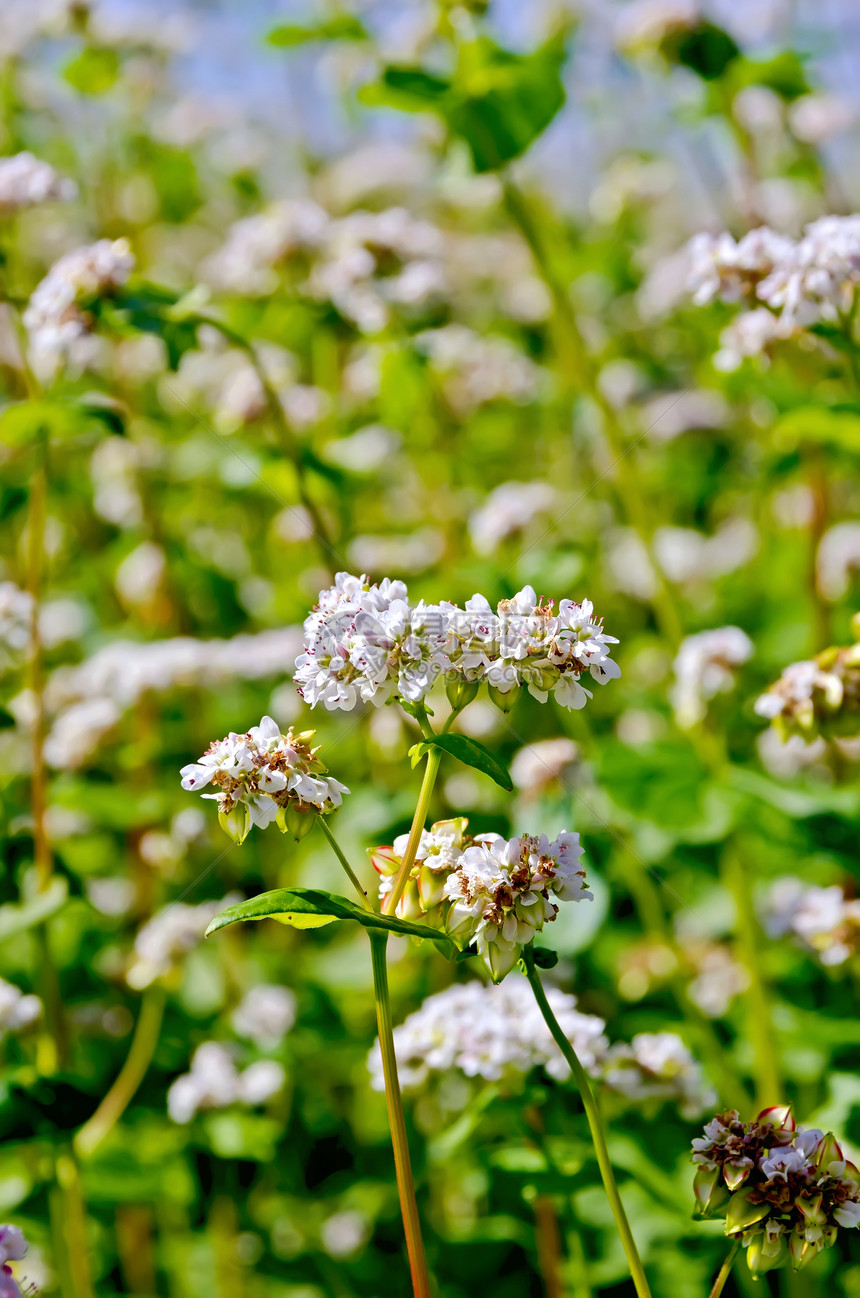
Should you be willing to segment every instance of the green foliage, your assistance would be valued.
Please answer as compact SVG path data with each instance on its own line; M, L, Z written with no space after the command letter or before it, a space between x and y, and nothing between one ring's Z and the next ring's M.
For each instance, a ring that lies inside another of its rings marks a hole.
M463 764L478 770L487 775L501 787L510 791L513 787L509 772L482 743L466 736L455 734L440 734L419 742L409 750L413 767L434 747L454 757Z

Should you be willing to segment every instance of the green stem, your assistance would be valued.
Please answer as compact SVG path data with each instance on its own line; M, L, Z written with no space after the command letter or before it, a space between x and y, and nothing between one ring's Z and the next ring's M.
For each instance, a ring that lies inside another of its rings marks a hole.
M662 635L673 648L677 648L684 634L676 601L653 552L653 530L645 504L646 498L637 477L632 457L633 446L627 443L627 434L614 407L601 388L597 369L590 355L565 283L560 276L527 199L509 176L504 178L504 192L507 209L530 249L540 272L553 298L557 328L557 344L562 362L601 412L604 433L613 462L618 495L629 523L637 533L650 561L654 579L654 593L651 602L655 618Z
M603 1184L622 1244L638 1298L651 1298L649 1286L615 1181L598 1106L587 1075L569 1041L562 1030L552 1011L535 965L531 946L526 946L523 953L527 976L540 1010L549 1030L570 1068L582 1099Z
M734 900L737 918L738 953L749 980L746 1002L749 1021L749 1035L753 1046L755 1065L756 1097L761 1107L767 1107L780 1102L782 1091L778 1052L773 1026L768 993L761 966L760 956L762 937L755 916L749 882L749 873L736 848L730 844L723 854L722 870L724 882Z
M404 890L416 857L427 816L431 797L441 763L441 750L432 747L427 754L427 763L406 847L392 891L388 894L382 907L383 913L393 914Z
M386 951L388 938L386 934L370 932L378 1030L396 1174L412 1280L414 1298L430 1298L430 1288L411 1167L403 1108L397 1071L387 971Z
M141 1084L151 1062L159 1040L165 1004L165 993L160 986L155 985L144 994L129 1053L116 1079L96 1111L78 1132L74 1142L75 1151L82 1158L88 1158L119 1121Z
M345 855L336 840L328 824L324 815L319 815L317 819L331 846L339 862L359 895L360 901L366 910L372 911L373 907L363 886L351 867Z
M734 1243L721 1268L716 1278L713 1286L710 1292L709 1298L718 1298L722 1293L726 1282L741 1245L741 1241L738 1238Z
M284 450L293 465L295 471L299 500L310 518L315 538L328 564L334 555L332 541L318 507L307 491L305 470L301 450L294 433L287 420L282 403L267 376L252 342L238 332L216 318L200 314L193 317L195 323L208 325L221 333L224 338L245 353L260 382L272 420L277 430Z

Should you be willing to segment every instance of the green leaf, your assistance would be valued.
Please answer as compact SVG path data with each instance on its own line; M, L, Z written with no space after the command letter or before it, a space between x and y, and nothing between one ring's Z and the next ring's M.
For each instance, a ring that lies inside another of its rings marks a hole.
M691 70L704 80L711 81L719 79L739 56L741 52L736 42L725 30L707 21L703 21L693 29L684 27L673 33L661 42L661 50L669 60Z
M8 903L0 907L0 942L3 942L47 920L59 911L66 901L68 894L67 883L62 877L55 877L47 889L22 903Z
M66 81L81 94L97 96L103 94L116 83L120 69L119 56L114 48L90 46L67 62L63 69L63 75Z
M774 440L778 445L791 450L802 444L816 444L860 454L860 412L850 410L809 405L796 408L781 417L773 427Z
M267 42L273 46L281 48L294 48L308 43L322 41L362 41L369 38L367 30L355 16L347 14L339 14L315 23L305 25L289 23L276 26L268 33Z
M322 891L302 888L273 890L228 908L213 919L206 931L206 936L237 921L272 919L289 926L301 929L322 927L337 920L353 920L369 930L427 939L447 948L453 946L447 934L425 925L366 910L345 898Z
M566 101L561 71L567 54L567 32L557 35L532 53L520 54L506 50L484 36L461 47L458 67L453 79L438 76L418 66L390 65L383 72L379 82L363 88L360 97L364 103L412 112L432 112L443 118L451 133L465 140L477 171L481 172L497 169L524 153L554 118Z
M410 751L413 767L434 747L446 752L464 764L480 771L487 775L508 792L514 788L509 772L484 745L467 736L448 734L439 734L431 737L415 745Z
M0 441L8 446L21 446L33 444L46 435L52 439L71 435L82 431L82 425L74 406L46 400L28 400L7 405L0 413Z
M551 949L539 948L533 948L533 953L534 963L537 968L544 969L553 969L558 963L559 958L557 952Z

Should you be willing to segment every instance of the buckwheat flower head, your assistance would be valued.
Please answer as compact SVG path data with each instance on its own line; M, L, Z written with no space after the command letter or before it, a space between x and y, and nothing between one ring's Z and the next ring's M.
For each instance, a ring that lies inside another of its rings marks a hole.
M22 1298L22 1292L13 1275L9 1262L22 1260L28 1252L28 1244L20 1228L9 1224L1 1224L0 1229L0 1298Z
M687 289L695 305L704 305L716 300L731 303L754 300L759 285L793 254L794 241L764 226L750 232L737 241L726 232L716 235L704 233L693 236L688 245L689 266Z
M783 323L804 326L822 318L836 319L840 311L848 309L860 280L860 215L845 217L827 216L814 221L806 227L803 237L782 256L777 258L770 273L757 287L758 297L773 309L780 312Z
M238 842L243 842L253 824L265 829L275 819L283 832L289 827L297 836L312 824L311 814L326 814L340 806L347 787L327 774L325 767L310 744L314 731L293 734L292 728L284 735L275 721L268 716L245 734L230 733L224 739L214 742L198 762L187 765L180 771L183 789L197 792L212 783L220 789L218 793L201 794L203 798L217 800L221 826Z
M720 348L714 357L714 367L723 372L733 372L748 358L763 357L767 362L773 342L788 336L778 317L764 307L759 307L739 314L720 334Z
M685 638L682 642L674 662L675 682L671 697L677 721L685 729L705 718L707 702L717 694L729 691L735 683L734 669L747 661L753 653L753 644L744 631L737 627L729 626L707 631Z
M277 268L295 254L312 254L323 245L330 219L324 209L307 197L279 201L257 214L241 219L230 227L225 244L205 263L204 272L215 286L231 292L261 296L272 292L278 285Z
M405 1090L422 1090L430 1077L458 1070L469 1077L503 1084L506 1088L521 1089L525 1077L538 1066L561 1082L569 1076L569 1067L553 1041L525 978L514 974L501 985L486 985L477 981L456 985L427 998L419 1009L393 1031L400 1080ZM594 1076L608 1046L603 1019L577 1011L575 997L552 987L546 990L550 1006L586 1070ZM378 1040L367 1059L374 1089L382 1090L384 1085Z
M703 1214L725 1216L727 1234L742 1240L750 1271L755 1275L790 1263L795 1271L804 1268L820 1251L835 1244L839 1230L860 1226L860 1187L857 1169L846 1160L834 1136L815 1129L797 1128L785 1107L765 1111L751 1124L742 1123L736 1110L719 1115L705 1127L705 1138L693 1140L693 1162L699 1164L695 1180L696 1197Z
M0 216L6 216L51 201L69 201L77 195L77 188L73 181L60 176L51 165L36 158L32 153L26 151L0 159Z
M141 927L134 941L133 958L126 976L129 985L139 991L159 979L170 976L177 968L182 958L201 941L210 921L223 909L241 900L240 894L229 894L221 900L204 902L195 906L180 902L172 903L159 911Z
M42 1004L38 996L31 994L24 994L14 985L0 978L0 1041L8 1033L20 1031L30 1026L40 1018L42 1013Z
M233 1012L230 1020L236 1034L252 1041L261 1049L271 1049L279 1045L296 1021L296 998L292 991L282 986L261 984L250 989Z
M506 482L493 490L479 508L472 513L469 519L469 529L476 552L483 554L492 554L500 543L510 536L522 531L540 515L552 509L557 499L557 493L549 484L540 482Z
M446 821L437 822L428 830L422 831L410 877L396 908L396 914L401 918L421 917L436 923L442 923L441 912L434 914L444 900L446 879L458 867L463 851L476 842L467 832L468 821L463 817ZM391 846L372 849L369 853L374 867L380 875L379 896L382 902L392 889L408 842L409 833L396 837Z
M806 884L799 878L785 877L774 882L766 897L762 909L762 920L767 931L772 937L790 936L804 949L817 955L823 965L837 966L860 954L860 900L848 898L841 886L820 887Z
M705 1079L701 1066L678 1036L669 1032L637 1034L630 1043L619 1043L611 1047L604 1058L600 1077L607 1087L630 1100L643 1101L676 1101L680 1111L686 1117L696 1117L713 1105L717 1095Z
M108 296L125 283L134 268L135 261L127 239L105 239L65 254L51 268L48 275L37 285L22 318L30 337L34 363L41 372L50 373L63 361L73 369L85 369L93 357L93 316L89 309L97 299Z
M240 1072L230 1048L218 1042L205 1042L195 1051L189 1072L176 1079L169 1089L167 1099L168 1112L171 1119L178 1124L188 1124L200 1110L222 1109L237 1104L252 1107L266 1102L282 1089L287 1077L281 1065L271 1060L260 1060Z
M483 835L464 851L444 884L444 897L452 903L446 917L446 928L462 947L474 942L480 957L497 983L516 965L523 947L532 942L545 923L555 920L561 901L593 900L593 895L586 887L585 875L578 862L583 853L578 834L564 831L551 842L545 834L535 836L525 835L507 840L498 835Z
M772 721L784 738L796 733L810 743L820 735L825 738L847 738L860 734L860 644L845 647L831 647L813 659L790 664L779 679L756 701L755 710L758 715Z

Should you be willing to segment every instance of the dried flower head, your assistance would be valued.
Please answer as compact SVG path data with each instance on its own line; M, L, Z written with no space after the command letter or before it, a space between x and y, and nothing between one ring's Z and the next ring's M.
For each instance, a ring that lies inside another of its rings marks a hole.
M725 1217L727 1234L742 1241L751 1273L758 1274L790 1263L795 1270L804 1268L821 1250L835 1244L839 1229L860 1226L860 1186L856 1167L846 1160L834 1136L815 1129L798 1129L787 1105L762 1111L752 1123L742 1123L736 1110L718 1114L705 1128L705 1137L693 1140L693 1162L698 1164L694 1186L697 1202L703 1214Z

